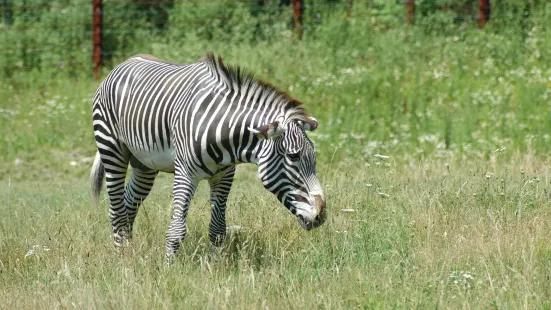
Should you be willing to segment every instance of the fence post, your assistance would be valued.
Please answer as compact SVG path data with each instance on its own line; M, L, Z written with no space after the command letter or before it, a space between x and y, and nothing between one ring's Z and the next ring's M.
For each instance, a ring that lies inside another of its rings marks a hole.
M479 0L479 18L478 22L479 24L479 28L483 28L490 18L490 0Z
M415 1L413 0L405 0L404 2L405 6L406 20L407 23L411 25L414 24L415 3Z
M352 18L353 2L353 0L348 0L347 3L347 16L348 18Z
M95 79L98 80L99 78L99 73L101 65L102 59L102 12L103 14L102 5L102 0L93 0L93 54L94 70L93 68Z
M303 24L302 15L304 11L304 9L303 0L294 0L292 1L293 7L293 13L294 11L293 18L293 25L294 27L297 31L299 39L302 39L303 29Z

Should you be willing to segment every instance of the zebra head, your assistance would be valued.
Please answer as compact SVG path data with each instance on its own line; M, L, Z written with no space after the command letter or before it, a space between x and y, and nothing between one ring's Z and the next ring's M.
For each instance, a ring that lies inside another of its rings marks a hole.
M317 227L324 222L326 215L325 209L326 205L322 188L316 174L316 158L313 144L304 131L314 131L318 124L317 120L311 117L300 119L295 119L285 123L275 122L255 128L250 129L260 140L260 149L257 155L259 176L265 188L271 192L295 215L302 228L309 230Z

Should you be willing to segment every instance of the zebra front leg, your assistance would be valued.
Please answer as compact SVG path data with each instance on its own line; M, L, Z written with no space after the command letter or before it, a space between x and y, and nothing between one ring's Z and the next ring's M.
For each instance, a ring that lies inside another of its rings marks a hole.
M133 166L131 178L126 187L124 198L127 212L127 237L129 240L132 238L133 226L139 207L149 194L159 171L151 170L147 170L134 167Z
M232 185L235 172L235 166L231 166L219 170L214 176L209 179L210 189L211 215L211 219L209 227L209 237L211 244L214 248L220 247L226 235L226 218L225 213L228 196Z
M190 202L197 187L198 181L192 179L177 170L175 174L173 193L174 196L173 201L173 213L171 221L168 226L166 237L166 263L170 264L187 232L187 216Z

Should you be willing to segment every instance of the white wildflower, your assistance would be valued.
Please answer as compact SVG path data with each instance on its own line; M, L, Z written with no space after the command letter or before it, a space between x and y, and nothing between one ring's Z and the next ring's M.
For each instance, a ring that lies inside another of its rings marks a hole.
M389 156L388 156L380 154L376 154L373 156L384 160L384 159L388 159L391 157Z
M468 273L464 273L463 276L465 279L474 279L473 275L472 275Z
M51 250L48 247L44 246L37 245L33 245L31 249L26 253L24 257L26 258L30 256L38 254L41 252L47 252Z
M351 213L356 212L356 210L352 208L344 208L339 211L344 212Z
M230 231L239 231L247 229L243 226L237 225L231 225L233 226L228 226L226 229Z
M384 198L388 198L391 196L387 194L379 191L377 191L377 194Z

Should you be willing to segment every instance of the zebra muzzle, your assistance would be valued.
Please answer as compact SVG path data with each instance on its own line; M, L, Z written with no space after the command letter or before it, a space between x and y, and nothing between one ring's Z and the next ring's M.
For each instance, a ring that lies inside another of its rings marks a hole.
M315 195L315 206L317 215L322 219L319 219L323 222L325 220L326 216L326 203L324 199L319 195Z
M325 201L321 196L317 195L314 196L314 203L313 205L305 198L299 195L294 195L295 201L307 204L311 206L312 208L311 216L308 218L301 214L297 214L297 219L302 227L307 230L310 230L319 226L325 221L326 217L326 205Z

